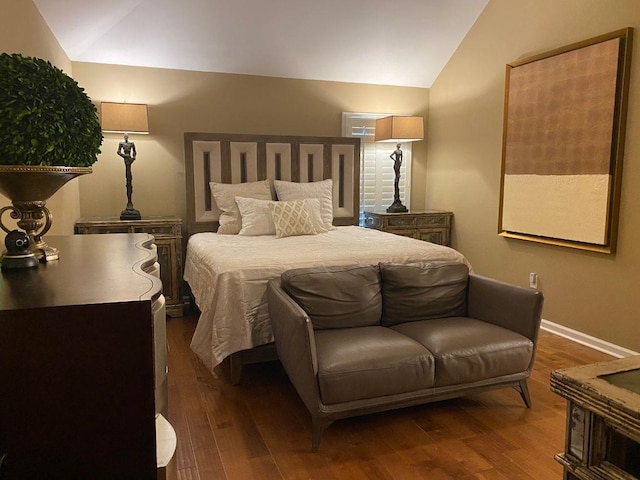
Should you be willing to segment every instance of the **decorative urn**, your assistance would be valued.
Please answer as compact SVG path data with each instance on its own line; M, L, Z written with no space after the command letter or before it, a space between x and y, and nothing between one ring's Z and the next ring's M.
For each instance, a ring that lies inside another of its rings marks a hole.
M31 251L42 261L58 259L58 250L45 244L42 237L51 227L52 215L46 206L46 201L67 182L80 175L92 172L91 166L97 159L103 138L96 107L76 81L46 60L14 54L1 53L0 58L0 162L0 192L11 200L12 205L0 209L0 227L7 233L14 229L4 224L3 216L6 211L29 237Z

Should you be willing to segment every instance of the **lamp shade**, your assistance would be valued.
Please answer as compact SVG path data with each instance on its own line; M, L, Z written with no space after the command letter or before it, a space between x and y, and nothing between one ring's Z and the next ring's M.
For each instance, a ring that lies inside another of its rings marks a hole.
M424 139L424 130L423 117L417 116L388 116L376 120L375 131L375 136L374 140L377 142L392 142L399 143L416 141Z
M108 102L101 102L101 124L103 132L143 134L149 134L147 104L112 103Z

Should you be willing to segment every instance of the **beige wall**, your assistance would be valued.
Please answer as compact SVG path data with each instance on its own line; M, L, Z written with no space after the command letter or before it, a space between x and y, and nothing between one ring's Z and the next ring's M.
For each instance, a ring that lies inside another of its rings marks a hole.
M426 204L433 208L451 209L455 214L455 246L467 255L478 273L525 285L529 272L537 272L546 297L544 315L545 319L636 351L640 351L640 296L637 291L640 284L640 151L640 50L637 45L640 26L640 1L632 0L491 0L431 89L430 94ZM634 27L636 36L633 54L617 254L600 254L503 238L497 235L500 181L505 64L523 58L629 26Z
M44 58L73 76L99 106L100 101L120 101L148 103L151 135L131 137L137 146L138 158L133 167L134 205L145 215L176 215L184 217L186 212L184 178L183 133L187 131L339 136L341 132L341 111L388 111L427 115L429 89L385 87L331 82L304 81L247 76L77 63L72 63L61 48L32 1L0 0L0 51ZM101 154L92 174L72 181L47 202L55 218L51 234L71 234L74 222L79 216L117 216L126 204L124 169L121 159L115 153L122 136L106 133ZM412 205L420 208L425 203L423 195L426 169L426 147L424 143L414 146ZM10 203L5 199L0 199L2 205Z
M96 103L104 101L148 103L150 135L130 136L137 146L137 159L132 168L134 206L144 215L176 215L186 217L183 132L253 133L260 134L341 136L341 113L345 111L364 112L403 112L427 116L428 110L428 89L391 87L332 82L297 80L241 75L194 72L85 63L74 63L74 76ZM126 203L124 168L121 158L115 154L122 137L116 134L105 134L102 152L92 174L81 182L81 215L86 216L119 215ZM413 172L412 206L424 206L426 143L420 142L415 147Z
M34 56L48 60L67 74L72 75L72 66L71 62L53 35L37 9L31 0L0 0L0 52L13 53L20 53L26 56ZM83 179L75 179L60 189L46 204L54 216L54 222L49 234L73 234L73 224L80 214L79 201L79 184ZM0 207L10 204L9 200L0 194ZM10 223L8 215L4 215L3 221Z

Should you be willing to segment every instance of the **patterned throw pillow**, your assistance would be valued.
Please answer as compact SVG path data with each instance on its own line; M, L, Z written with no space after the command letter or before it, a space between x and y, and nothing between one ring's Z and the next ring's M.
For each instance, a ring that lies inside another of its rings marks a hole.
M316 231L311 220L306 204L306 200L295 200L291 201L270 202L269 207L271 211L276 231L276 237L281 238L290 236L307 235L315 235Z
M325 179L327 180L305 183L292 182L279 180L274 180L274 185L277 194L278 200L283 201L297 200L313 198L319 198L321 203L321 211L324 227L328 230L334 230L333 221L333 183L332 179Z

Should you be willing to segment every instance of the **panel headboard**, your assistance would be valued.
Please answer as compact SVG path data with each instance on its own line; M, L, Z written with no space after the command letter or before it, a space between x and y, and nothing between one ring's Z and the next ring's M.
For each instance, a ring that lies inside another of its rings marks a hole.
M322 137L197 133L184 133L187 204L187 235L205 231L216 231L220 212L211 196L209 182L242 183L268 179L301 182L321 181L330 177L333 181L334 225L358 225L359 212L360 138L351 137Z

